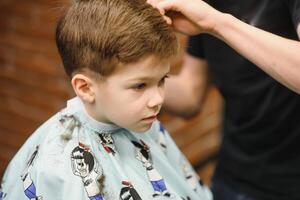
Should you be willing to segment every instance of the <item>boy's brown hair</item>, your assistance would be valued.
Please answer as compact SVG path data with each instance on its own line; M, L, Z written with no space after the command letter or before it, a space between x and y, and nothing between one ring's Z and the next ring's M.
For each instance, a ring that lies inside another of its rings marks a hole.
M56 30L56 43L63 62L66 73L70 76L83 69L87 68L104 76L110 75L119 64L126 64L135 62L149 55L154 55L159 59L168 59L177 54L178 44L175 34L166 23L158 11L148 4L143 0L77 0L67 11L65 15L59 20Z

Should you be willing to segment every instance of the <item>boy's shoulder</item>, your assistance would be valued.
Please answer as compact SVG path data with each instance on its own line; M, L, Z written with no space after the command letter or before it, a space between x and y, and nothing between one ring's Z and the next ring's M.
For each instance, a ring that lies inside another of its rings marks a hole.
M16 163L20 164L21 166L25 165L34 153L37 154L36 157L43 160L49 160L50 156L58 156L63 155L59 152L62 152L66 146L67 143L72 143L73 139L70 137L64 135L70 127L68 116L70 119L72 115L66 115L67 106L56 113L39 126L27 139L18 151L10 163L10 166Z
M27 139L23 145L20 150L23 148L26 148L30 146L35 146L41 143L47 138L49 134L54 134L54 133L58 134L58 132L61 128L61 121L60 123L61 118L61 114L62 110L56 113L48 119L41 124Z
M42 176L53 172L63 165L59 163L67 159L61 159L63 154L61 153L63 152L61 147L63 146L60 139L61 124L60 120L61 116L61 110L47 120L35 130L25 142L15 155L8 165L3 178L3 182L7 182L6 186L14 184L21 186L23 184L22 181L26 183L26 178L29 171L32 179L37 179L43 174Z
M74 118L78 110L79 109L74 106L70 106L69 103L72 100L74 101L75 98L71 99L71 100L67 101L64 107L40 125L31 135L26 141L23 146L26 146L27 143L29 143L31 147L35 144L39 145L52 138L61 137L61 139L70 139L66 136L64 136L64 133L66 133L66 130L70 129Z

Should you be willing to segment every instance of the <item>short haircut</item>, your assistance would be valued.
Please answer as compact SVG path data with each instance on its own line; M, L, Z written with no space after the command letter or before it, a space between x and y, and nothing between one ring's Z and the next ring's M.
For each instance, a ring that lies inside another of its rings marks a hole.
M68 8L66 12L59 20L56 30L56 42L66 73L71 76L83 69L87 68L104 76L110 75L119 64L123 64L134 63L147 56L153 55L160 59L169 59L177 54L178 48L178 42L175 34L171 27L167 24L159 12L154 8L143 0L77 0Z

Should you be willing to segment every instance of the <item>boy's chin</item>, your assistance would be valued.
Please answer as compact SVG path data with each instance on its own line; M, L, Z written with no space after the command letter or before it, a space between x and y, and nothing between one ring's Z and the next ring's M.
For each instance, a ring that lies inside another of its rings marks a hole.
M144 133L148 131L152 126L152 122L151 124L144 125L139 127L129 128L129 130L137 133Z

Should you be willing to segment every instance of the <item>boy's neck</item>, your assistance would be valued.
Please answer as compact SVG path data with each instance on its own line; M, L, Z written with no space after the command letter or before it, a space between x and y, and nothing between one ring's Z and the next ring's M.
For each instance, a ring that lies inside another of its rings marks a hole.
M83 104L83 109L87 116L91 118L91 119L101 123L109 124L113 124L103 116L99 116L99 114L97 114L97 111L95 106L94 106L95 104L88 103L83 101L84 100L81 100Z

